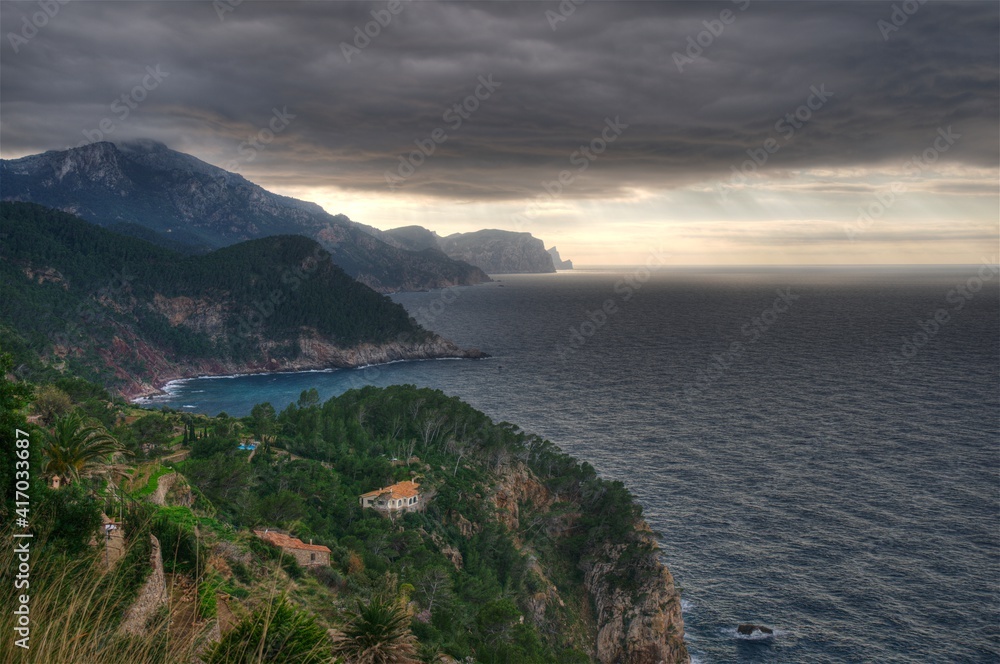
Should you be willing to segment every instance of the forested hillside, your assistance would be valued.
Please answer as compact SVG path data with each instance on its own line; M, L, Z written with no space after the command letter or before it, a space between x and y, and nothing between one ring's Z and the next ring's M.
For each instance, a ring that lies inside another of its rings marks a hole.
M463 353L417 326L402 307L347 276L315 241L299 236L278 236L250 241L198 256L186 256L135 238L118 235L67 214L27 203L2 203L0 215L0 330L12 350L20 349L18 361L30 364L40 357L46 365L69 366L77 373L131 390L190 373L223 373L288 368L321 368L411 357L459 356Z
M149 664L268 662L331 664L450 662L550 664L687 662L678 595L630 493L619 483L606 481L546 441L490 418L442 392L408 386L352 391L322 404L311 390L281 413L262 403L243 419L131 408L73 378L37 387L23 410L26 386L0 378L0 391L12 425L26 430L33 441L35 528L41 547L33 613L51 627L35 640L36 662L54 661L70 646L80 661ZM69 487L52 491L41 484L53 471L49 445L76 413L118 441L113 456L86 456ZM358 504L358 495L403 479L419 484L424 509L390 518ZM329 563L306 568L252 534L254 530L282 531L330 550ZM109 556L103 539L86 544L102 512L116 515L125 531L124 549L108 571L98 561ZM2 512L13 513L11 486L5 485ZM14 447L5 445L1 466L10 466ZM153 571L159 558L167 575L164 582ZM0 601L9 600L10 585L0 590Z

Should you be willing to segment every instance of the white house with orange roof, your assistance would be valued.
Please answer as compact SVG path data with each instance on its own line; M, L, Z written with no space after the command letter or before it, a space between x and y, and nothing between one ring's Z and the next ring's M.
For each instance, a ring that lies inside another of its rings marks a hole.
M389 486L365 493L360 496L360 503L363 508L371 508L383 512L392 514L402 512L411 512L422 508L423 503L419 485L413 481L407 480Z

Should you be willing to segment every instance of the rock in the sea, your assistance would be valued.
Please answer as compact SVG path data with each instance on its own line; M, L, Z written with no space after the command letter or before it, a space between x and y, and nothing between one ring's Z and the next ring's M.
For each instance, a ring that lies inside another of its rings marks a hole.
M742 623L744 624L739 624L737 630L739 634L746 635L752 635L756 632L766 635L772 635L774 631L770 628L765 626L748 623Z

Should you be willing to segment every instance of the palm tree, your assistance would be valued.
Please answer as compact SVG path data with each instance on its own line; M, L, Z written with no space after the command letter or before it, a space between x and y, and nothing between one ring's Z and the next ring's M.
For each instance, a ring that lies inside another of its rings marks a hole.
M417 657L417 639L409 630L410 617L403 606L396 601L375 597L366 605L358 604L356 612L350 617L335 639L334 655L343 657L348 664L415 664L419 661Z
M72 412L55 420L52 430L46 433L46 440L42 451L44 456L43 473L48 476L58 476L64 480L74 482L86 477L107 473L111 468L110 464L127 453L123 445L116 439L100 424L89 422L78 412Z

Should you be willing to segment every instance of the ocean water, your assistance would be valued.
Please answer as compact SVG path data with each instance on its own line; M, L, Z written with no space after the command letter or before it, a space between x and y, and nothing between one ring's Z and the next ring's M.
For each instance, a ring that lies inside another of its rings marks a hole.
M349 371L203 379L174 384L164 403L190 411L244 415L254 403L270 399L279 409L313 386L325 398L367 384L411 383L443 389L493 416L545 436L610 478L623 480L638 498L661 543L663 557L682 589L687 641L695 661L704 663L897 662L1000 662L1000 278L986 266L948 268L591 270L551 275L501 276L496 284L395 296L422 323L462 345L479 347L494 356L485 360L399 363ZM777 630L773 639L740 639L734 629L739 622L763 623Z

